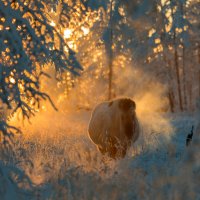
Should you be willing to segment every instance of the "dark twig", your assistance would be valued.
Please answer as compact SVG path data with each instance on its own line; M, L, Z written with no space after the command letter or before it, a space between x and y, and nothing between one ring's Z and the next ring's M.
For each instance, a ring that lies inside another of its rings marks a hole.
M189 146L192 140L193 134L194 125L193 127L192 125L191 134L190 132L187 136L186 142L186 146Z

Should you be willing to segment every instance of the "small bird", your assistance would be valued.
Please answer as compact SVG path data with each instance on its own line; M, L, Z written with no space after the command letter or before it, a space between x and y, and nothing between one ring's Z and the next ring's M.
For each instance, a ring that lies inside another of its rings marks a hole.
M191 140L192 142L193 132L194 126L192 126L191 133L187 135L186 144L186 146L190 145Z

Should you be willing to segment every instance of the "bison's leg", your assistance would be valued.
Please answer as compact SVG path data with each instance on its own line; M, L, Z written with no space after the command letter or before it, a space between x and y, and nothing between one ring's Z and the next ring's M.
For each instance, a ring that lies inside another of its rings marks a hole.
M124 158L126 154L127 150L127 144L124 144L120 143L119 139L118 139L114 137L109 137L107 141L107 142L104 143L104 145L98 145L98 148L100 152L104 155L106 155L106 154L110 157L114 159Z
M109 145L105 148L104 148L100 146L98 146L99 151L103 154L101 155L106 155L106 154L110 157L114 159L116 158L117 150L118 149L114 146Z
M108 156L114 159L120 158L124 158L126 156L127 148L121 148L117 147L117 145L115 146L111 146L105 149L100 147L98 147L99 151L103 154L101 155L105 155L108 154Z
M120 147L116 145L112 146L111 145L108 151L109 156L114 159L123 158L126 156L127 148L125 147Z
M117 151L117 147L115 146L110 146L110 147L108 151L109 156L114 159L116 159Z
M123 158L126 156L127 148L126 146L120 149L120 157Z
M115 155L116 153L115 157L118 158L124 158L126 155L128 147L127 144L121 143L118 141L116 145L115 143L116 152Z

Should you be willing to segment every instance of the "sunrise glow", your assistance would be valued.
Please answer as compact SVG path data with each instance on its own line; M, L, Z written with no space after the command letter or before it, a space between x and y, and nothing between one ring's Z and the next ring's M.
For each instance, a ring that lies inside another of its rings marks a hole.
M10 82L10 83L15 84L16 82L16 80L12 77L9 78Z
M55 22L53 21L51 21L50 25L54 27L56 26Z
M68 39L69 38L70 38L72 34L72 30L68 29L65 29L64 32L64 38Z
M85 36L86 35L90 32L88 31L90 31L89 28L83 27L81 28Z
M162 200L175 199L200 200L199 180L200 136L200 57L199 0L169 0L147 1L110 0L106 1L94 0L0 0L0 200L66 200L130 200L135 199Z

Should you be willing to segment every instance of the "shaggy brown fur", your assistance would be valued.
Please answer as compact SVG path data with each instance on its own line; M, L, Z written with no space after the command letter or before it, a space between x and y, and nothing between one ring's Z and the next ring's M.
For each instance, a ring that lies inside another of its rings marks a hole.
M116 158L122 158L125 156L128 149L137 139L139 135L139 127L137 117L135 112L136 106L135 102L128 98L120 98L110 101L101 103L96 106L92 114L88 129L89 136L91 139L97 146L99 150L102 154L106 154L111 157L115 159Z

